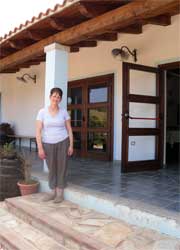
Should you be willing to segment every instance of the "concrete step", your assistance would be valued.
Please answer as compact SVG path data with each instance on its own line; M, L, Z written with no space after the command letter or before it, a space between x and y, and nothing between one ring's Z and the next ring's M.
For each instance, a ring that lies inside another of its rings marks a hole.
M72 250L74 249L69 249L56 242L56 241L49 237L45 234L34 228L30 225L24 222L8 212L5 205L1 205L0 208L0 249L7 250Z
M6 200L6 205L9 211L10 212L44 233L49 236L62 245L72 250L131 250L129 249L138 250L175 250L180 248L180 243L177 239L163 235L151 230L130 225L118 219L113 218L104 214L79 206L76 204L66 200L59 204L55 204L51 201L46 203L42 201L44 193L37 194L21 197L12 198Z

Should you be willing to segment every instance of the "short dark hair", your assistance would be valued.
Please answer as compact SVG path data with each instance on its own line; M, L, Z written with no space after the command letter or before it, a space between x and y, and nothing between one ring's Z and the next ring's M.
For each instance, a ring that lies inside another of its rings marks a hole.
M59 95L62 99L63 93L62 89L58 88L59 87L55 87L51 89L50 92L50 96L51 96L55 93L59 94Z

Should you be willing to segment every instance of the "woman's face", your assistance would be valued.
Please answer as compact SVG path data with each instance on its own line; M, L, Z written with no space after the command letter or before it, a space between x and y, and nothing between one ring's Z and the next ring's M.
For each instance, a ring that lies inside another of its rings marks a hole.
M56 105L58 105L60 103L61 99L62 99L58 93L54 92L50 97L50 100L51 104Z

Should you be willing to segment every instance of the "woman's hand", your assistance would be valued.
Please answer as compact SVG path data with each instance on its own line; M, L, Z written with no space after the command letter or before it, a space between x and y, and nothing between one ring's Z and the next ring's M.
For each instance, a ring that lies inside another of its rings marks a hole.
M73 152L73 147L71 146L69 146L68 151L68 156L72 156Z
M40 159L44 160L46 157L45 153L43 149L38 149L38 154Z

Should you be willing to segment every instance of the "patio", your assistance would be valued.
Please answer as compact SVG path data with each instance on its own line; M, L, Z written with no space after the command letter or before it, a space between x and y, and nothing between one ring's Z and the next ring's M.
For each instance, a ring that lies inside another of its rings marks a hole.
M105 194L116 199L123 199L123 201L127 201L129 205L160 215L163 213L166 215L168 214L178 219L180 210L180 168L175 164L163 169L156 171L129 173L120 173L120 167L118 162L105 162L93 160L71 158L69 161L69 165L68 182L74 185L79 186L84 189L99 192L103 195ZM27 155L30 156L33 166L33 175L39 178L44 177L47 181L47 173L43 173L43 164L38 158L37 153L33 151L31 152L27 151Z

